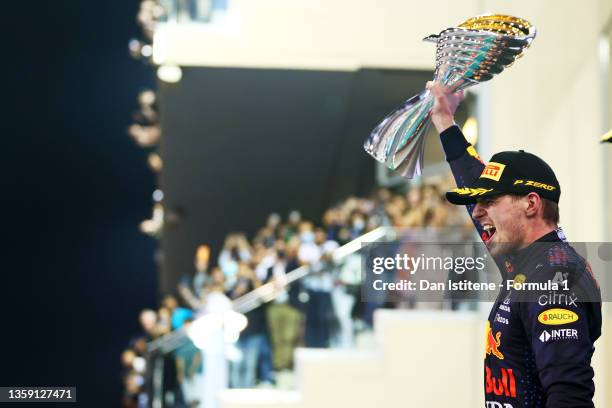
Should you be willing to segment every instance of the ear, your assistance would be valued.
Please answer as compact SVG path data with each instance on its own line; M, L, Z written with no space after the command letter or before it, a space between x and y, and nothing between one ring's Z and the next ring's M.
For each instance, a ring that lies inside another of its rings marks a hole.
M536 216L540 210L542 205L542 200L538 194L534 192L530 192L524 197L525 209L525 215L529 218Z

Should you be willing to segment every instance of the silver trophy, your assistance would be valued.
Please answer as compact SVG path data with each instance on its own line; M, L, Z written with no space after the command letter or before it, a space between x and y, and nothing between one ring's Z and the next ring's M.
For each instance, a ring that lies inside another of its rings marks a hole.
M470 18L456 27L447 28L439 34L426 37L423 41L436 42L436 66L434 76L434 81L448 86L455 92L481 82L487 81L504 70L520 57L535 37L536 29L528 21L515 17L496 14L489 14ZM426 90L406 101L383 120L372 132L364 144L364 149L377 160L408 179L422 173L425 137L431 121L430 117L434 99L430 92Z

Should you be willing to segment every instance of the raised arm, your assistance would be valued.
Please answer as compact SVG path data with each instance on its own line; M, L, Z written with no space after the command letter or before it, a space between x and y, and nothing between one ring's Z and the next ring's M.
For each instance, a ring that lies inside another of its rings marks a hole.
M485 166L472 145L468 142L459 128L454 121L454 114L457 107L464 97L463 91L452 93L449 88L437 83L428 82L427 87L435 99L431 115L432 122L440 135L441 144L455 180L458 189L463 189L467 185L471 185L481 174ZM483 237L483 230L479 223L473 222L480 236ZM471 217L473 205L467 205L467 210ZM466 194L471 193L465 189Z

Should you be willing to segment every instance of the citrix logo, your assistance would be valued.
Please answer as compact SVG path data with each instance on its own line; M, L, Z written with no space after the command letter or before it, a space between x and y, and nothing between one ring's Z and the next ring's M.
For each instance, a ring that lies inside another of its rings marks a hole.
M573 306L577 307L577 303L578 297L573 294L569 294L559 293L551 291L547 294L540 295L538 299L538 303L540 306L555 305Z

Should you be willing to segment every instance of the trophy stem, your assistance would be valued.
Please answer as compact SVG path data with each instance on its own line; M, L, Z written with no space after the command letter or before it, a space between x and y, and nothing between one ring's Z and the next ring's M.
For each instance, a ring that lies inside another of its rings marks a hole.
M420 111L423 100L428 95L428 91L422 91L421 93L410 98L392 112L373 130L364 144L364 149L378 161L385 164L390 167L393 152L395 151L397 146L401 141L398 136L406 132L402 130L407 124L407 120L413 116L415 112Z

